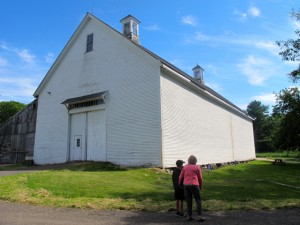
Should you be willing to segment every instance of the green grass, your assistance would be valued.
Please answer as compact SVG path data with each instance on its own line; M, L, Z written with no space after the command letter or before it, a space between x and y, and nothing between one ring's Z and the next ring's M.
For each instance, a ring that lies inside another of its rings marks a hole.
M300 151L298 150L294 150L296 151L279 151L275 152L261 153L256 153L256 157L261 157L273 159L276 158L282 158L286 160L295 161L300 161Z
M137 168L122 168L106 163L82 163L84 164L69 166L64 169L37 172L4 177L0 177L0 199L12 201L57 207L68 207L102 209L148 210L153 211L161 211L174 210L174 204L171 174L159 169ZM225 167L208 172L203 170L204 184L202 193L203 199L203 206L205 210L250 209L266 209L288 207L300 207L300 164L290 164L274 165L269 162L254 161L249 163ZM290 186L284 186L273 183L277 182Z
M211 172L209 176L206 173L203 194L204 201L217 201L226 206L226 209L268 209L294 206L299 208L300 204L300 165L290 164L273 165L273 164L269 162L254 161L246 164L241 164L234 166L225 167ZM208 205L207 207L213 210L215 206L211 207ZM277 184L273 182L281 183L282 185ZM222 210L222 206L217 208ZM294 187L283 186L288 185Z
M0 171L12 169L23 167L25 167L21 164L8 164L4 166L0 166Z

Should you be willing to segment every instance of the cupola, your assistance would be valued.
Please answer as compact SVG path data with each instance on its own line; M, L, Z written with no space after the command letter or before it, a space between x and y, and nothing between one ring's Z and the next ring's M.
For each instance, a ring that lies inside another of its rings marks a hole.
M134 17L130 15L127 16L121 20L120 21L123 25L123 35L130 39L131 40L138 44L140 43L139 40L139 27L140 21L138 20Z
M192 69L194 73L194 77L199 83L204 84L203 74L204 70L204 69L197 64L193 69Z

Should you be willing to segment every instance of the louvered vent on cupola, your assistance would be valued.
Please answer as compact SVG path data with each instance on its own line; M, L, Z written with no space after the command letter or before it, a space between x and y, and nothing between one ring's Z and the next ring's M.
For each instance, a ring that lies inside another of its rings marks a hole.
M139 40L139 27L140 21L138 20L134 17L130 15L127 16L121 20L120 21L123 25L123 35L130 39L131 40L138 44L140 43Z
M197 64L193 69L192 69L194 73L194 77L199 83L204 84L204 80L203 75L204 69Z

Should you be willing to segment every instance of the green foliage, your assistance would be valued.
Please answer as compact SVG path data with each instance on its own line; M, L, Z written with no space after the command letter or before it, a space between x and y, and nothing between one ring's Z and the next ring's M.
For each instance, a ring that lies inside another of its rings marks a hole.
M277 126L273 131L273 135L274 141L275 146L280 149L297 149L300 145L300 119L299 121L300 115L300 90L296 87L291 88L287 88L282 90L276 95L277 99L277 103L274 107L273 112L273 117L275 122Z
M269 138L271 133L272 127L272 121L268 110L269 106L264 105L259 101L254 101L250 102L247 108L247 111L248 115L255 119L253 123L254 134L256 151L260 152L263 151L268 151L272 150L271 144Z
M288 185L298 187L300 186L300 180L297 179L300 166L298 165L290 165L286 164L280 165L274 165L269 162L256 161L246 164L240 164L236 166L229 166L219 170L212 171L209 177L206 177L205 188L208 191L203 193L203 196L208 199L214 199L219 200L226 199L226 201L234 201L238 202L256 200L268 201L277 200L282 200L295 198L297 194L300 194L300 190L291 188L290 189L285 186L275 185L274 182Z
M284 158L290 161L300 161L300 149L296 149L298 150L286 151L280 151L264 153L256 153L256 157L262 157L274 159L275 158Z
M0 102L0 124L4 123L7 120L18 112L25 108L26 105L22 103L13 101L2 101L4 102Z
M276 42L279 47L280 47L282 51L279 53L284 61L300 61L300 30L298 29L297 28L295 32L297 36L297 39L293 40L294 39L289 39L285 41L278 41ZM294 70L289 74L293 81L296 82L300 79L300 64L299 64L297 69ZM298 12L292 11L291 16L293 20L300 22L300 12Z
M113 165L98 163L85 163L80 165L71 166L64 169L43 171L29 174L19 174L14 176L0 177L0 199L48 206L102 209L116 209L162 211L174 210L173 188L170 174L161 169L135 168L123 168ZM224 167L208 172L203 170L204 182L202 193L204 210L250 209L293 207L300 207L300 190L292 187L300 187L299 172L300 164L292 164L274 165L268 162L254 161L250 163Z

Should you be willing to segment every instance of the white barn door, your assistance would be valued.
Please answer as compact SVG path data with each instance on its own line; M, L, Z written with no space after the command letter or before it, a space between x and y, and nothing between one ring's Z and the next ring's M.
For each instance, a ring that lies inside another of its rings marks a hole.
M106 161L106 138L105 111L103 110L99 110L101 111L96 111L88 112L87 127L87 160L98 161Z
M71 140L70 147L70 159L71 161L80 160L85 160L86 145L85 140L86 130L85 132L86 117L86 113L81 113L79 114L72 114L71 117L71 133L70 142Z
M70 161L79 160L104 161L106 161L106 127L105 110L100 110L94 111L80 113L71 115L71 134L70 138L71 142L70 147Z

